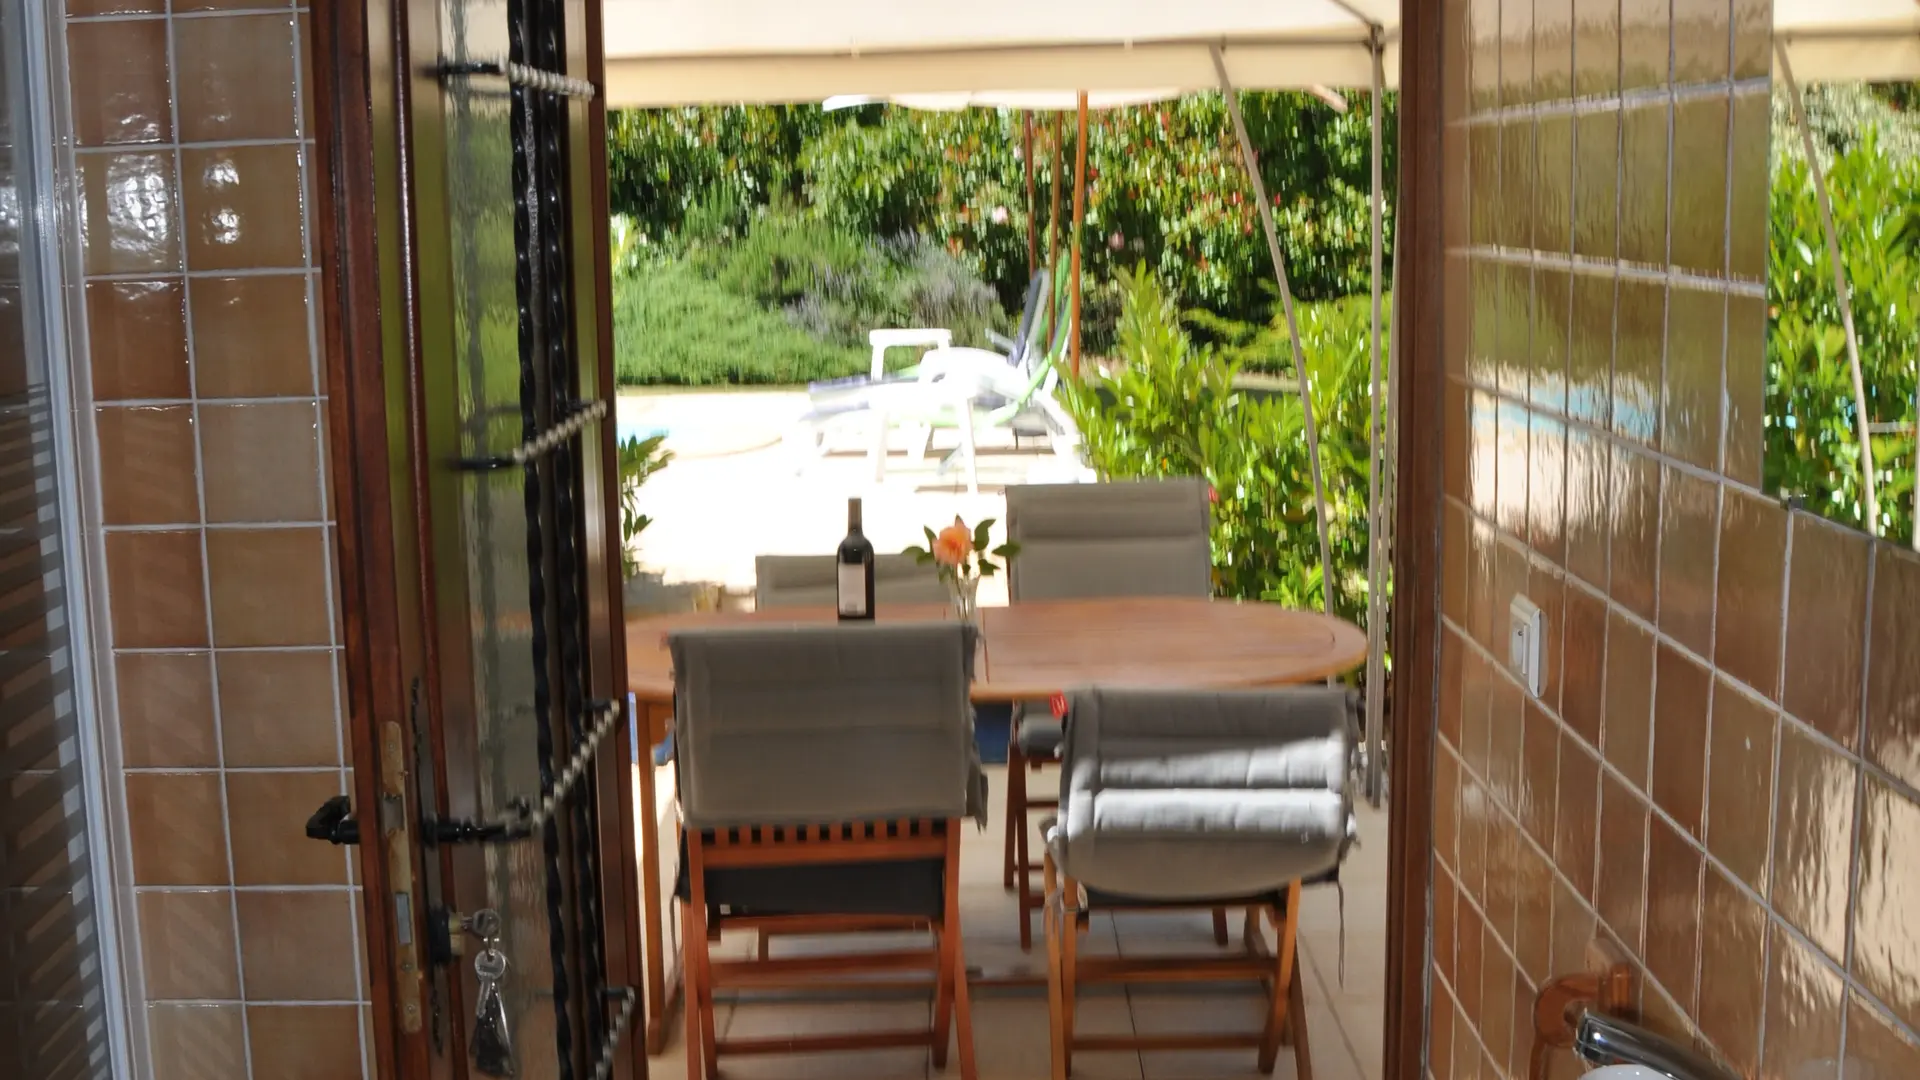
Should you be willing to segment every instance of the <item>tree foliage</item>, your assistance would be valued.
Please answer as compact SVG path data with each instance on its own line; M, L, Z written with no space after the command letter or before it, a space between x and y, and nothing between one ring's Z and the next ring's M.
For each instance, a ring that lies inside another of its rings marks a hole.
M1803 499L1809 510L1858 527L1867 526L1855 400L1844 331L1812 177L1804 159L1782 156L1772 182L1768 287L1770 320L1765 469L1768 489ZM1908 539L1914 527L1916 357L1920 352L1920 161L1885 154L1871 130L1832 157L1827 176L1858 342L1874 462L1879 524L1887 536Z
M1028 278L1028 214L1021 114L1008 110L921 111L878 105L827 114L814 106L729 106L622 112L614 116L609 134L613 208L656 242L690 244L738 235L757 208L789 198L858 237L916 233L942 244L996 289L1004 306L1015 306ZM1090 118L1086 225L1081 236L1088 283L1086 325L1091 346L1106 346L1119 311L1117 270L1142 262L1166 283L1179 304L1264 323L1272 289L1270 260L1222 96L1201 93L1165 103L1095 112ZM1243 94L1243 104L1297 297L1311 301L1366 290L1369 276L1370 100L1360 93L1344 115L1309 94L1260 92ZM1061 179L1061 259L1068 251L1075 121L1062 116L1063 141L1055 145L1051 114L1035 116L1035 216L1041 221L1042 259L1056 163ZM1382 114L1389 243L1396 118L1391 95Z

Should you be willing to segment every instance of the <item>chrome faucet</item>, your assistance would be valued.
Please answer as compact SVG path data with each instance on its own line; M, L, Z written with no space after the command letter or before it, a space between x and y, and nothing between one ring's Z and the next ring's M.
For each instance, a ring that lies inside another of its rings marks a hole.
M1674 1080L1742 1080L1738 1075L1696 1051L1642 1027L1589 1008L1580 1014L1575 1031L1573 1050L1585 1062L1595 1065L1639 1065Z

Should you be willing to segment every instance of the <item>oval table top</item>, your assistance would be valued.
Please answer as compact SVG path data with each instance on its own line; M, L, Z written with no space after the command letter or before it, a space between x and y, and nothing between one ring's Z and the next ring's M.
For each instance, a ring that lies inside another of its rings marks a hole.
M980 608L983 647L971 694L976 703L1029 701L1092 685L1176 689L1223 689L1304 683L1341 673L1365 660L1368 640L1361 630L1342 619L1273 604L1185 598L1132 598L1025 602L1018 605ZM625 628L630 690L643 702L666 703L672 700L673 680L666 638L670 632L707 627L802 625L834 621L831 608L783 608L757 612L690 612L632 619ZM899 606L879 610L880 621L934 620L951 617L943 606Z

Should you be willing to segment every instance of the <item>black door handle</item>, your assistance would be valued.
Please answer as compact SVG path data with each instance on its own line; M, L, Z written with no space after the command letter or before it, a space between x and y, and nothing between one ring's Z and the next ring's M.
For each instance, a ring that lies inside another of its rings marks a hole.
M306 825L307 838L328 842L335 845L358 845L361 840L359 822L351 817L351 798L343 794L327 799L309 818Z

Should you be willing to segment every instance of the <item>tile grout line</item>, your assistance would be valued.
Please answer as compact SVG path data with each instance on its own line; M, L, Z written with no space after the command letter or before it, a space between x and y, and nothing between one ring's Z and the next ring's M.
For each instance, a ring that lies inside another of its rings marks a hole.
M208 650L208 664L213 692L210 696L215 745L215 761L221 771L219 787L224 849L228 879L227 897L232 929L237 993L242 1003L240 1010L241 1048L246 1057L245 1072L249 1080L253 1078L250 1020L245 1004L246 994L244 951L242 945L232 839L231 803L224 776L225 758L223 718L218 684L219 663L212 647L216 642L211 584L212 567L205 526L207 521L204 434L197 392L197 370L191 282L183 279L182 291L183 327L188 365L188 391L195 399L192 405L195 483L200 515L198 534ZM176 26L172 18L173 0L166 0L165 34L167 58L169 104L173 134L177 135L181 121ZM187 267L186 211L181 154L177 146L171 150L175 196L173 215L179 225L181 270Z

